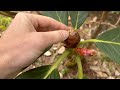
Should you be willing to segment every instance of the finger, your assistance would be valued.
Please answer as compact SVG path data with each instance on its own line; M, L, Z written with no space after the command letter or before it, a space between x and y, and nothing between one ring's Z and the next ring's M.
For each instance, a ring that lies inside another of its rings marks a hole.
M53 44L58 43L62 41L63 41L68 38L69 34L69 32L64 30L56 30L58 31L44 32L34 32L33 36L34 34L33 38L34 37L33 43L34 41L34 44L38 44L36 45L42 48L45 48ZM39 41L39 39L40 39L40 40Z
M37 31L41 31L41 28L45 28L44 31L58 30L68 30L69 28L65 25L64 24L53 19L49 17L45 16L32 14L27 14L26 12L27 17L30 19L32 24L33 24Z

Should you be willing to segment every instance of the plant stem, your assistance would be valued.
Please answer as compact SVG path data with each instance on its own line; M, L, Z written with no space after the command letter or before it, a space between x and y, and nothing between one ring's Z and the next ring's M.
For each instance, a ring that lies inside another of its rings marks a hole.
M79 55L76 55L75 59L78 67L78 79L83 79L83 73L81 60Z
M58 58L59 59L55 61L53 65L52 65L50 69L47 73L44 78L45 79L51 74L53 70L57 68L62 60L64 60L65 57L70 54L70 51L69 50L65 50L63 54Z
M120 45L120 43L108 41L101 40L95 39L91 39L83 41L82 41L79 43L80 44L78 45L87 43L92 42L98 42L111 44Z

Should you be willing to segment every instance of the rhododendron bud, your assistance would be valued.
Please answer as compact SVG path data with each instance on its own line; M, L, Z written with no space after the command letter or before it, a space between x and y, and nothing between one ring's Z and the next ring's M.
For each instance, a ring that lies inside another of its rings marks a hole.
M80 36L78 32L74 30L70 31L70 34L68 38L64 41L66 49L67 48L75 48L80 41Z
M75 52L82 56L92 56L96 55L96 51L92 49L80 48L75 48Z

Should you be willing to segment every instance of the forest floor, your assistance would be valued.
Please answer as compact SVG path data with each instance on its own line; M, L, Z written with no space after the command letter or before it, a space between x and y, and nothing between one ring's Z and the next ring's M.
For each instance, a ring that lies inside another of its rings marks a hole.
M90 57L86 57L82 59L83 70L85 78L92 79L120 79L120 65L114 62L103 53L97 49L97 47L93 44L89 45L87 45L84 47L93 49L97 51L97 54L94 56ZM92 34L93 38L94 37L93 33L97 30L99 29L100 32L102 32L109 29L119 27L120 23L120 14L118 13L107 12L93 11L95 12L91 12L89 16L85 22L79 30L79 33L81 37L83 40L90 39ZM57 43L59 44L54 44L50 49L49 51L48 51L43 55L33 64L28 67L25 71L30 69L44 65L48 65L53 63L58 56L62 54L65 50L65 48L62 43ZM67 59L63 61L59 67L60 75L61 79L76 79L77 69L76 62L75 64L74 60L67 60Z

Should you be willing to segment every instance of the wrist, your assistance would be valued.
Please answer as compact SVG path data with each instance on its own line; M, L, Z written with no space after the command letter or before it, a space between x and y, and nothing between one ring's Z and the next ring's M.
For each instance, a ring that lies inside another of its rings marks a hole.
M13 72L14 70L13 71L14 67L12 67L11 63L10 65L11 58L12 60L10 53L8 48L7 50L7 46L6 43L3 43L5 42L0 39L0 79L5 79L14 78L15 75L17 75Z

